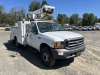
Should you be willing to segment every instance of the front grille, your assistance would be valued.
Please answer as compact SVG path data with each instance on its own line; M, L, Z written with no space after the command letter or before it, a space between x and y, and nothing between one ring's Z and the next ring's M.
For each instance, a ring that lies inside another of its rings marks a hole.
M66 47L67 49L71 49L79 47L83 45L84 43L84 42L83 38L79 38L81 39L76 39L68 40L64 41L66 42Z

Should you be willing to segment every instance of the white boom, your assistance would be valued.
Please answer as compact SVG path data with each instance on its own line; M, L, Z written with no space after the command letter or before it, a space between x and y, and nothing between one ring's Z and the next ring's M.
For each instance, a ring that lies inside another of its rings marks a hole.
M52 15L54 13L55 7L46 5L43 5L41 8L35 11L31 12L28 13L28 18L31 19L41 19L46 16L48 15Z

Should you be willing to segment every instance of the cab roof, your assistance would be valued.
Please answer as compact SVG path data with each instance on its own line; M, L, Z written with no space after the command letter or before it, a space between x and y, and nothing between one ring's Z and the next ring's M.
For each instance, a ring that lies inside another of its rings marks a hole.
M33 21L30 22L44 22L55 23L53 20L37 20Z

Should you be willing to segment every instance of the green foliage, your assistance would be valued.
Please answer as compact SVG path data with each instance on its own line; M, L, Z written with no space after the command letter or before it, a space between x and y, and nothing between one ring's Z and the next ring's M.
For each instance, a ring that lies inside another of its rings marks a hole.
M73 14L70 18L70 24L73 25L78 25L79 15L77 14Z
M0 14L3 14L4 12L4 7L0 5Z
M93 13L88 14L90 13L85 13L83 14L83 18L82 25L85 26L94 25L97 20L97 16L96 18Z
M29 7L29 11L34 11L40 8L41 7L40 2L34 1L30 3Z
M90 13L89 16L89 25L94 25L95 23L95 17L93 13Z
M98 19L96 15L95 17L93 13L84 13L82 19L81 17L80 19L78 14L72 14L72 17L71 15L69 19L65 14L58 14L57 20L59 21L57 22L63 25L66 23L70 23L71 25L80 26L87 26L94 25L96 23L100 22L100 18Z
M70 16L70 18L66 16L68 15L64 14L58 14L57 19L56 21L55 19L56 22L63 25L67 23L70 23L72 25L85 26L94 25L96 23L100 22L100 18L99 18L92 13L84 13L82 18L80 18L78 14L72 14L72 16ZM14 25L15 22L24 19L22 18L26 18L26 10L23 8L14 8L10 9L9 13L4 13L4 7L0 5L0 24L5 24ZM42 8L40 7L44 5L48 5L48 4L46 0L43 0L42 5L40 2L34 1L30 3L29 7L29 11L34 11L40 8ZM47 18L47 20L51 20L55 18L52 16L47 16L46 20Z
M19 21L23 19L24 18L25 18L26 13L24 8L18 8L20 9L14 8L12 8L9 13L11 16L15 18L15 21Z
M84 26L88 26L89 24L89 17L88 19L89 14L88 13L84 13L83 16L82 25Z
M26 13L24 8L20 8L17 13L18 13L18 20L23 20L21 19L25 18Z
M78 26L82 26L82 18L79 18L78 21Z
M1 13L0 16L0 24L8 24L12 26L13 25L14 25L17 20L21 19L21 21L24 16L25 18L25 12L24 8L16 9L18 8L12 8L9 13L10 14L6 13Z
M58 22L58 23L63 25L69 22L69 18L64 14L58 14L57 18Z
M10 15L15 18L16 21L17 19L17 8L11 8L9 12Z
M2 21L2 14L0 14L0 24Z
M100 22L100 18L99 17L98 22Z
M15 21L15 19L8 14L4 13L6 14L0 14L0 24L5 24L14 25Z
M98 16L95 16L95 23L98 23L99 21L100 20L96 17Z

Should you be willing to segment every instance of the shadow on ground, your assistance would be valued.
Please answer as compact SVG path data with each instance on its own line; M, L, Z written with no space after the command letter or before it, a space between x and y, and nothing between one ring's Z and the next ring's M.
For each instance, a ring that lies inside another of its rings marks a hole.
M7 49L7 50L15 52L19 54L23 57L28 61L34 65L42 69L48 70L51 69L56 69L66 66L68 66L75 60L71 59L61 60L57 60L54 66L50 68L45 67L42 63L40 59L40 56L38 55L40 55L38 51L37 53L34 49L33 51L28 49L28 48L23 47L19 48L16 48L14 44L10 41L6 42L8 43L4 43L4 44ZM10 55L10 57L16 57L16 55Z

